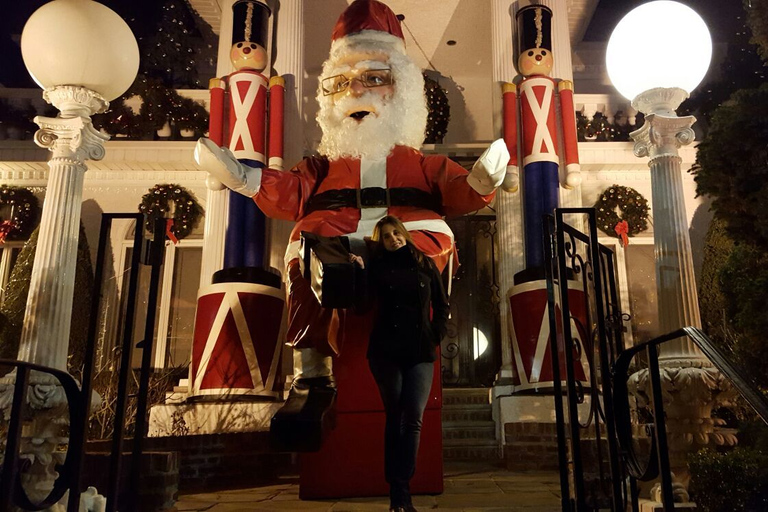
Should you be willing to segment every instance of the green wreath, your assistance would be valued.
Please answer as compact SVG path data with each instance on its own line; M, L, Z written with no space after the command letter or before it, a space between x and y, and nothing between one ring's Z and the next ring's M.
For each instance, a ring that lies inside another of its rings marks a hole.
M151 188L142 198L139 208L140 212L146 215L145 228L151 235L155 222L158 218L166 218L167 213L173 209L173 224L170 229L177 239L182 239L188 236L197 225L204 212L194 195L178 184L159 184Z
M8 221L12 224L8 228L6 239L11 240L24 240L28 239L37 224L39 216L39 203L37 198L32 191L26 188L3 185L0 188L0 208L10 206L9 218L1 217L0 221Z
M618 238L623 238L617 231L617 226L623 221L627 222L626 232L627 236L634 236L648 229L648 217L649 207L648 202L642 195L632 188L614 184L604 191L594 205L596 212L596 220L598 228L608 235ZM620 210L621 216L616 210Z

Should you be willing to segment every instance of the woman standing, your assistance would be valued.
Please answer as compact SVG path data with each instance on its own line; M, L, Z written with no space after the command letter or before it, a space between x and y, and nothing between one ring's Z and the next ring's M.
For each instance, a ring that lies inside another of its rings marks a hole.
M390 486L390 511L415 512L411 500L409 483L414 473L424 410L430 394L436 349L445 333L449 312L449 303L436 265L414 245L410 235L398 218L386 215L374 227L372 238L377 243L369 262L369 279L372 294L377 300L377 308L367 354L371 371L379 389L386 415L385 434L385 477ZM351 254L350 259L364 268L363 259Z

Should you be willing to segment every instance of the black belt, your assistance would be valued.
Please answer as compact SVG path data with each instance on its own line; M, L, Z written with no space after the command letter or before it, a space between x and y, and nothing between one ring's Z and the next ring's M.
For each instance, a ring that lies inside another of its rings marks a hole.
M319 210L335 210L347 207L360 208L380 208L392 206L409 206L431 210L440 213L440 201L431 193L420 189L407 187L386 189L378 187L371 187L360 189L342 189L330 190L314 195L306 207L306 214Z

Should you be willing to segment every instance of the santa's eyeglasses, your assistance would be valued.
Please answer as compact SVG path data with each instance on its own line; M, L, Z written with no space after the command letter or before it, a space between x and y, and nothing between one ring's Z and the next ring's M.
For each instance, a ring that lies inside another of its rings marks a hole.
M372 88L390 85L393 83L391 69L373 69L364 71L356 77L349 78L342 74L323 79L321 83L323 94L326 96L336 94L344 91L351 85L354 80L358 80L365 88Z

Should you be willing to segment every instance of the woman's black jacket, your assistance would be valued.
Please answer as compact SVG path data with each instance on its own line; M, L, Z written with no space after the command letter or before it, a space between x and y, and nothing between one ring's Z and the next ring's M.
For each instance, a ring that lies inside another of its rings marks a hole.
M393 252L382 250L371 258L368 266L369 292L376 300L376 312L367 354L369 359L385 359L404 364L412 364L435 361L436 357L436 348L446 333L449 313L449 303L438 270L430 258L425 257L423 265L419 263L413 249L409 245Z

